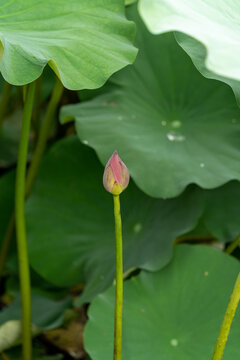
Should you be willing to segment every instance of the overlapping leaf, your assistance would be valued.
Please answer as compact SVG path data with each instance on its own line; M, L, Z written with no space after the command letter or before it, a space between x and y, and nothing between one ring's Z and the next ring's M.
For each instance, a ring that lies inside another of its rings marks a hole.
M220 0L215 2L210 0L187 0L181 1L181 7L178 0L139 0L139 10L142 17L152 33L157 34L175 30L185 33L202 43L201 50L201 67L205 67L213 73L217 74L216 79L220 75L225 82L224 77L240 81L240 62L239 58L240 52L240 42L239 37L240 31L239 27L240 15L240 4L238 1L226 0ZM194 49L190 49L190 55L193 53ZM196 54L192 54L194 59Z
M206 49L202 43L191 37L183 33L177 32L175 36L178 42L191 58L193 62L196 67L205 77L218 80L224 82L230 86L234 92L238 105L240 102L240 81L236 80L222 76L218 74L214 73L207 68L205 63L206 53Z
M228 242L234 240L240 233L240 205L239 201L240 193L240 182L234 181L227 184L222 187L210 191L206 191L206 202L205 209L202 220L208 230L215 236L222 241Z
M227 255L206 246L182 246L177 246L174 259L169 265L160 271L153 273L143 272L138 276L124 283L123 339L123 358L130 360L139 360L160 359L175 360L210 359L212 354L229 297L240 268L239 262ZM95 299L90 307L89 318L85 334L85 346L93 360L112 360L113 348L114 294L114 287ZM239 353L239 342L240 330L239 321L235 321L231 329L230 335L224 355L224 360L231 360L237 358ZM239 318L240 312L238 311L237 318Z
M60 0L56 1L52 0L21 0L13 1L3 0L0 5L1 17L0 35L1 45L1 55L0 70L7 81L15 85L22 85L30 82L39 77L48 62L61 79L65 87L72 89L93 88L101 86L111 74L130 63L133 62L136 52L131 43L134 36L134 24L127 22L124 16L124 2L117 0L95 0L90 2L86 0Z
M58 143L53 147L45 159L34 189L26 207L30 260L32 266L41 276L58 285L73 285L82 281L86 282L86 287L79 302L89 301L93 296L107 288L113 282L115 270L115 259L114 226L112 196L104 190L102 183L103 168L90 148L81 144L75 135ZM129 187L121 196L123 224L124 254L124 270L139 266L152 270L156 270L166 264L171 257L173 239L193 228L202 212L202 204L201 193L195 188L188 189L181 197L171 200L158 200L146 196L132 182Z
M136 62L113 77L112 81L115 85L115 89L108 87L107 93L87 102L65 107L62 112L62 120L66 121L75 118L79 138L95 149L102 163L106 162L112 152L116 149L121 153L128 165L131 175L139 187L148 194L155 197L172 197L178 195L190 183L195 183L205 188L213 188L233 179L240 179L239 168L240 153L239 149L240 119L240 113L231 90L228 86L217 81L207 79L200 75L189 58L176 42L172 34L166 34L159 36L150 34L136 14L135 6L130 6L129 11L129 17L137 22L137 38L136 43L140 50Z

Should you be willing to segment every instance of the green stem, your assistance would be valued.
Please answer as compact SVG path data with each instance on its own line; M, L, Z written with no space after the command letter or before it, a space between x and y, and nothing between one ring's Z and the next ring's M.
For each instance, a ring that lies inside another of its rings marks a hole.
M52 124L53 119L63 91L63 86L58 79L57 79L46 113L43 123L41 127L38 139L33 155L31 163L29 167L27 175L26 182L25 197L29 196L42 159L46 146L48 138L50 128ZM10 220L1 245L0 258L0 277L1 277L5 265L8 252L13 234L14 228L14 222L12 222L13 214Z
M114 360L121 360L122 346L122 320L123 298L123 269L122 246L122 228L120 208L120 200L119 195L113 195L114 203L115 230L116 248L116 278L115 301L115 316L114 339Z
M16 176L15 201L16 232L18 249L19 269L21 294L22 312L22 334L23 356L23 360L31 360L32 356L31 331L32 324L31 303L31 296L30 277L26 229L24 205L25 199L25 180L27 160L29 135L33 104L34 98L35 82L28 85L26 93L26 100L24 106L22 125L19 148L17 165Z
M30 193L41 162L46 146L52 122L54 118L57 107L61 98L64 88L61 82L57 78L55 85L46 113L43 123L41 127L38 139L28 171L26 183L26 198Z
M11 91L11 84L5 81L3 88L2 93L0 104L0 132L1 134L2 127L4 120L4 118L6 114L6 109L8 104Z
M240 299L240 273L239 273L236 281L234 287L233 291L230 298L224 318L222 323L217 342L216 343L214 353L212 359L213 360L221 360L224 352L225 347L228 337L233 319Z
M240 234L225 250L226 253L230 254L239 246L240 242Z

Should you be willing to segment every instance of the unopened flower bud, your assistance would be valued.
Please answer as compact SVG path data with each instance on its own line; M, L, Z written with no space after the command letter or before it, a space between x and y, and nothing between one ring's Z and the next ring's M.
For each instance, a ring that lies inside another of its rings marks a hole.
M118 155L117 151L115 151L107 163L104 171L103 180L103 184L106 190L114 195L118 195L128 186L129 182L129 172L126 166L122 161Z

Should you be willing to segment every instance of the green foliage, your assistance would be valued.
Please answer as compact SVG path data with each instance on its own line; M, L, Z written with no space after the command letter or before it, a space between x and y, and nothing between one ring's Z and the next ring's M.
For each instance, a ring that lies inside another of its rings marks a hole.
M172 34L166 34L159 36L151 35L138 17L133 5L128 13L130 18L137 22L137 33L136 44L139 49L139 54L133 66L128 67L114 76L111 80L115 85L110 91L107 87L107 93L97 97L91 101L65 107L62 112L62 120L75 119L78 134L82 142L86 142L96 150L104 165L111 154L116 148L128 166L131 175L138 186L145 192L151 196L164 198L178 195L189 183L195 183L205 188L213 188L233 179L240 179L239 170L239 160L240 160L238 135L240 130L240 113L231 91L225 84L203 78L195 68L189 58L177 44ZM101 127L101 136L99 136L99 127Z
M195 360L209 359L213 351L218 332L233 285L240 268L239 262L216 250L202 246L181 246L176 247L173 261L161 271L153 273L142 271L140 275L125 282L124 291L123 340L123 358L134 360L162 359L173 360ZM113 344L113 322L114 300L114 287L99 296L92 303L89 313L89 320L85 333L85 347L93 359L104 360L112 360ZM232 328L224 359L229 360L237 358L239 351L239 344L240 328L237 320Z
M123 330L123 360L193 360L210 359L233 286L240 269L240 203L239 140L240 130L239 3L229 0L212 1L208 0L138 0L97 0L65 1L3 0L0 6L0 243L0 360L29 360L31 356L31 335L33 346L32 360L55 360L75 358L87 350L85 360L110 360L113 356L113 327L115 275L115 251L113 205L112 197L103 187L103 166L116 149L131 174L130 184L121 196L124 285ZM239 338L240 328L238 310L229 338L222 360L237 360L240 356ZM30 135L21 130L26 123L22 120L29 86L16 87L30 82L36 89L33 105ZM29 153L20 158L22 171L18 175L19 187L15 181L19 143L26 147L29 141ZM30 268L33 316L31 320L30 296L22 296L29 283L21 274L28 273L28 259ZM23 235L26 223L28 246L20 243L18 233ZM17 231L18 249L16 245L14 199L18 211ZM232 307L227 313L232 318L235 312ZM64 90L56 75L65 87L79 92ZM236 307L240 293L234 299ZM120 182L118 174L114 173L115 179Z
M112 284L114 277L114 225L112 215L112 198L104 189L102 183L103 168L90 148L80 144L75 136L59 142L55 145L48 154L44 161L31 197L27 203L28 230L30 261L34 269L46 279L58 285L73 285L81 281L86 282L86 287L80 299L81 303L92 299L97 294ZM124 267L125 271L138 266L151 270L155 270L165 265L171 258L173 241L177 237L192 229L196 224L202 212L202 205L201 193L197 188L187 190L181 197L171 200L158 200L146 196L132 182L127 189L121 196L124 248Z
M111 74L135 60L136 50L131 44L134 36L134 24L126 21L123 13L124 7L120 0L93 0L90 5L89 0L73 0L69 1L61 0L43 0L37 2L33 0L19 0L15 2L4 0L1 4L1 48L2 56L0 64L0 70L4 78L10 83L16 85L21 85L31 82L40 76L46 64L50 65L62 81L65 87L72 89L93 88L101 86Z
M200 61L203 72L205 67L214 74L210 76L225 81L225 77L240 81L240 68L239 51L240 45L239 40L240 2L229 0L220 0L216 2L209 0L186 0L180 6L178 0L139 0L139 10L142 17L150 30L153 34L158 34L170 31L178 31L186 34L194 38L204 45L197 47L197 54L194 49L190 47L190 56ZM200 50L201 52L200 57L198 51ZM232 82L235 88L236 83ZM226 81L231 84L230 80Z

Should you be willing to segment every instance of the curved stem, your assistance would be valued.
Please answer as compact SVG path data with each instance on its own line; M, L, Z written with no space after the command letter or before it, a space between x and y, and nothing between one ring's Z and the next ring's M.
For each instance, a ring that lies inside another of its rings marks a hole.
M47 108L45 117L42 125L40 131L37 143L33 155L32 160L27 173L25 195L26 197L29 196L42 159L46 146L52 121L54 117L57 107L59 104L63 90L63 86L59 80L57 79L50 101ZM12 222L13 215L9 222L1 245L0 256L0 277L1 277L5 265L8 252L13 234L14 228L14 222Z
M45 150L50 130L55 113L63 92L64 88L61 82L57 78L55 85L46 113L43 123L41 127L37 143L33 155L31 163L28 170L26 182L26 198L29 194L30 193L41 162L43 154Z
M0 132L1 134L2 126L2 125L4 121L4 117L6 113L6 108L8 104L11 91L11 84L5 81L3 88L2 94L0 102Z
M113 195L114 203L115 230L116 250L116 278L115 301L115 316L114 339L114 360L121 360L122 346L122 320L123 298L123 268L122 245L122 228L120 208L120 200L119 195Z
M226 253L230 254L239 246L240 242L240 234L225 250Z
M230 330L233 319L240 299L240 272L235 283L234 288L229 301L224 318L222 323L217 342L216 343L214 353L212 359L213 360L221 360L223 355L226 344Z
M19 268L21 294L22 312L22 334L23 356L23 360L31 360L32 356L31 331L32 324L31 303L31 299L30 276L27 243L25 216L24 206L25 198L25 180L27 160L28 146L29 135L34 96L35 84L34 82L27 87L26 96L26 100L24 106L22 125L20 140L18 157L16 175L15 202L16 233L17 237Z

